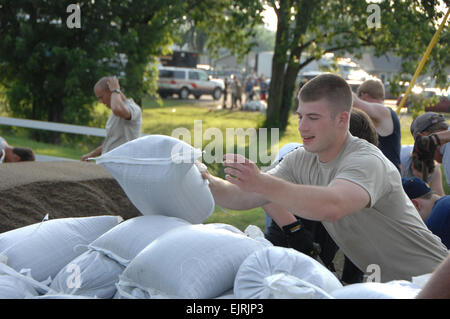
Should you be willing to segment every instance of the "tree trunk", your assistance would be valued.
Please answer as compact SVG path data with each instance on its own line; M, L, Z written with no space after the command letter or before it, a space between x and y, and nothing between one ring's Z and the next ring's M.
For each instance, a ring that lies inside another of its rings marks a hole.
M289 45L289 19L290 1L284 0L279 1L280 8L276 11L278 18L278 22L275 43L274 55L272 61L272 74L269 88L268 105L266 120L264 126L268 128L278 128L282 129L282 109L286 62L287 62L287 53Z

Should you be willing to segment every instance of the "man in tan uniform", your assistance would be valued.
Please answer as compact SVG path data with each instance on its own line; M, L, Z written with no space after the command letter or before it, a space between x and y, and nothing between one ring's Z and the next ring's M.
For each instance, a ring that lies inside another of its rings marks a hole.
M103 77L94 85L94 92L100 102L106 105L112 112L107 121L106 126L106 135L104 143L89 153L82 156L80 160L85 161L89 158L99 156L127 142L139 137L141 133L142 119L142 113L140 107L131 99L127 99L125 95L121 92L118 79L114 77Z
M381 282L400 279L409 280L414 276L432 272L447 256L447 251L439 239L427 229L415 208L403 190L399 171L383 154L378 148L364 140L352 136L349 132L349 120L352 103L351 89L342 77L331 74L323 74L309 81L300 91L297 113L299 118L299 130L304 146L288 154L279 165L266 173L261 172L254 163L240 155L226 154L224 160L226 180L212 176L207 172L202 173L204 178L209 180L209 185L217 204L224 207L243 210L261 206L272 202L284 209L275 211L278 216L270 216L279 221L286 212L292 212L301 217L322 222L327 231L349 259L363 271L378 268Z

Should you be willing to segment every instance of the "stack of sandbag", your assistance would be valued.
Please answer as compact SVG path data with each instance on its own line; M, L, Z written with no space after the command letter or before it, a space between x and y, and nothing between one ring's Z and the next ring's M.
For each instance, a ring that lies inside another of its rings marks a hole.
M273 246L255 252L248 256L241 265L235 278L234 287L234 294L236 298L255 299L329 299L333 297L329 294L343 286L335 275L320 263L314 259L293 249Z
M178 227L164 234L150 244L137 255L125 269L117 285L118 294L115 298L189 298L198 299L219 297L229 292L232 288L237 271L244 260L252 253L267 246L263 243L249 237L231 226L225 227L219 224L213 225L189 225Z
M181 226L190 224L186 221L179 218L155 215L150 216L141 216L130 219L116 226L89 244L88 251L73 260L57 274L50 286L54 290L62 294L66 294L88 296L100 298L112 298L116 292L115 284L119 281L119 276L125 268L144 248L166 232ZM79 278L82 279L77 283L73 282L73 271L74 267L78 267Z
M87 245L96 239L101 235L121 222L122 218L118 216L94 216L96 217L74 218L64 218L46 221L23 227L0 234L0 254L4 262L10 267L18 271L29 268L31 277L38 281L43 281L53 277L69 262L82 253L87 250Z
M173 137L160 135L148 135L126 143L97 158L96 163L104 167L119 183L130 200L143 215L162 215L182 218L193 224L203 223L214 211L214 200L206 182L202 177L194 162L201 157L201 151L195 149L190 145Z
M21 278L22 275L12 269L10 270L20 276L14 276L14 274L9 273L5 273L4 268L7 265L0 263L0 299L20 299L31 298L38 295L38 293L33 285L26 281Z

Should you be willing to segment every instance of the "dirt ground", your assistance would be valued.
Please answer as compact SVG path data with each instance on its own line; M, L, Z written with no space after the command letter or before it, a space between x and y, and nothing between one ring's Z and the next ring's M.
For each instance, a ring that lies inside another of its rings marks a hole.
M126 219L141 215L127 197L120 186L115 180L104 168L93 163L61 161L62 162L31 162L7 163L0 165L0 233L39 222L49 213L49 219L72 217L83 217L103 215L119 215Z

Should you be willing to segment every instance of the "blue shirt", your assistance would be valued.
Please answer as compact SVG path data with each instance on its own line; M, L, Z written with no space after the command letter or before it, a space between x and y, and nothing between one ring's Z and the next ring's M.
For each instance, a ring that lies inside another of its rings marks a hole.
M441 238L442 243L450 250L450 195L442 197L436 201L430 214L430 215L425 222L426 226L430 229L431 232Z

